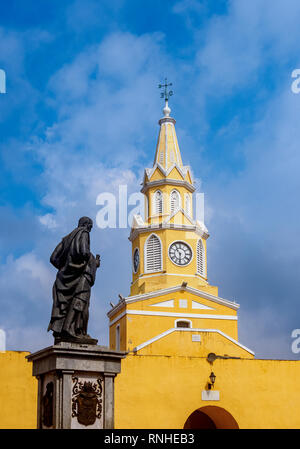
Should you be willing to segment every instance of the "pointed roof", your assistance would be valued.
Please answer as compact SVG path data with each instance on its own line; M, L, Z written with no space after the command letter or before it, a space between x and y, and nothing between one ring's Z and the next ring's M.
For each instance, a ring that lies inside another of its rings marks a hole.
M160 164L166 171L175 164L182 169L183 167L182 160L179 147L175 129L176 120L169 115L171 111L168 105L167 100L165 106L163 110L165 116L159 120L160 130L157 143L155 158L153 165Z
M163 110L164 116L159 121L160 129L156 149L153 167L145 170L144 184L152 180L153 175L158 171L160 172L159 178L178 178L184 181L192 187L193 184L191 171L189 166L184 166L182 160L175 129L176 120L170 116L171 110L168 105L168 100L165 100L165 106ZM178 175L174 176L175 171Z

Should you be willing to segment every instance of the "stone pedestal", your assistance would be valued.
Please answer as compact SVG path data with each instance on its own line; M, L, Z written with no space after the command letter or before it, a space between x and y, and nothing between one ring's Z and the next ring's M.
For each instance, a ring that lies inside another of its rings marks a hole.
M33 374L38 380L38 405L37 412L38 418L37 427L41 429L114 429L114 377L121 371L121 359L125 357L126 352L114 351L102 346L62 342L28 355L27 360L33 363Z

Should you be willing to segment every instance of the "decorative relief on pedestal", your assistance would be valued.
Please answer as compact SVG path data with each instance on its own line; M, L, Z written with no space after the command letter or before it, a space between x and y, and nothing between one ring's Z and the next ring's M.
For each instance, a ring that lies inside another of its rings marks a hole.
M48 428L53 426L53 396L54 386L53 382L49 382L46 386L46 391L42 399L42 423L45 427L49 427Z
M96 419L100 419L102 415L102 379L98 378L96 382L88 381L80 381L77 376L72 378L74 385L72 391L72 417L77 417L78 423L87 426L95 424Z

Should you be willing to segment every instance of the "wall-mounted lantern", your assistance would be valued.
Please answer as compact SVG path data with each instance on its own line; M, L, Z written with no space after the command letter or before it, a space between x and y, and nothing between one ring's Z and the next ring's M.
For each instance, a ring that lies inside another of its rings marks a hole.
M208 381L208 388L209 390L213 388L215 383L216 376L212 371L209 377L210 381L209 383Z

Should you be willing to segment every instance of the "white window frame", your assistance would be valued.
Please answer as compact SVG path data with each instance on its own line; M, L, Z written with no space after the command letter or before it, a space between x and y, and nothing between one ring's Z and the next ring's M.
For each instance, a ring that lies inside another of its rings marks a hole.
M180 211L181 205L181 197L180 193L177 189L173 189L170 194L170 213L171 215L176 213L179 209ZM178 202L178 206L176 210L175 208L172 212L172 195L173 193L177 193L179 201Z
M163 271L163 247L162 242L159 236L155 233L151 233L146 240L144 246L144 272L147 273L154 273ZM147 247L149 239L153 236L154 236L159 240L160 246L160 269L154 270L149 270L147 266Z
M162 215L164 210L164 206L163 195L162 191L159 189L153 193L152 209L153 211L152 215ZM157 205L156 196L159 192L161 195L161 211L158 211L157 209Z
M196 252L196 258L197 274L205 278L206 276L206 254L205 247L203 243L202 239L199 239L197 243ZM200 267L200 260L199 262L200 256L200 247L202 250L202 258L203 256L202 265L202 273L201 270L199 269Z

